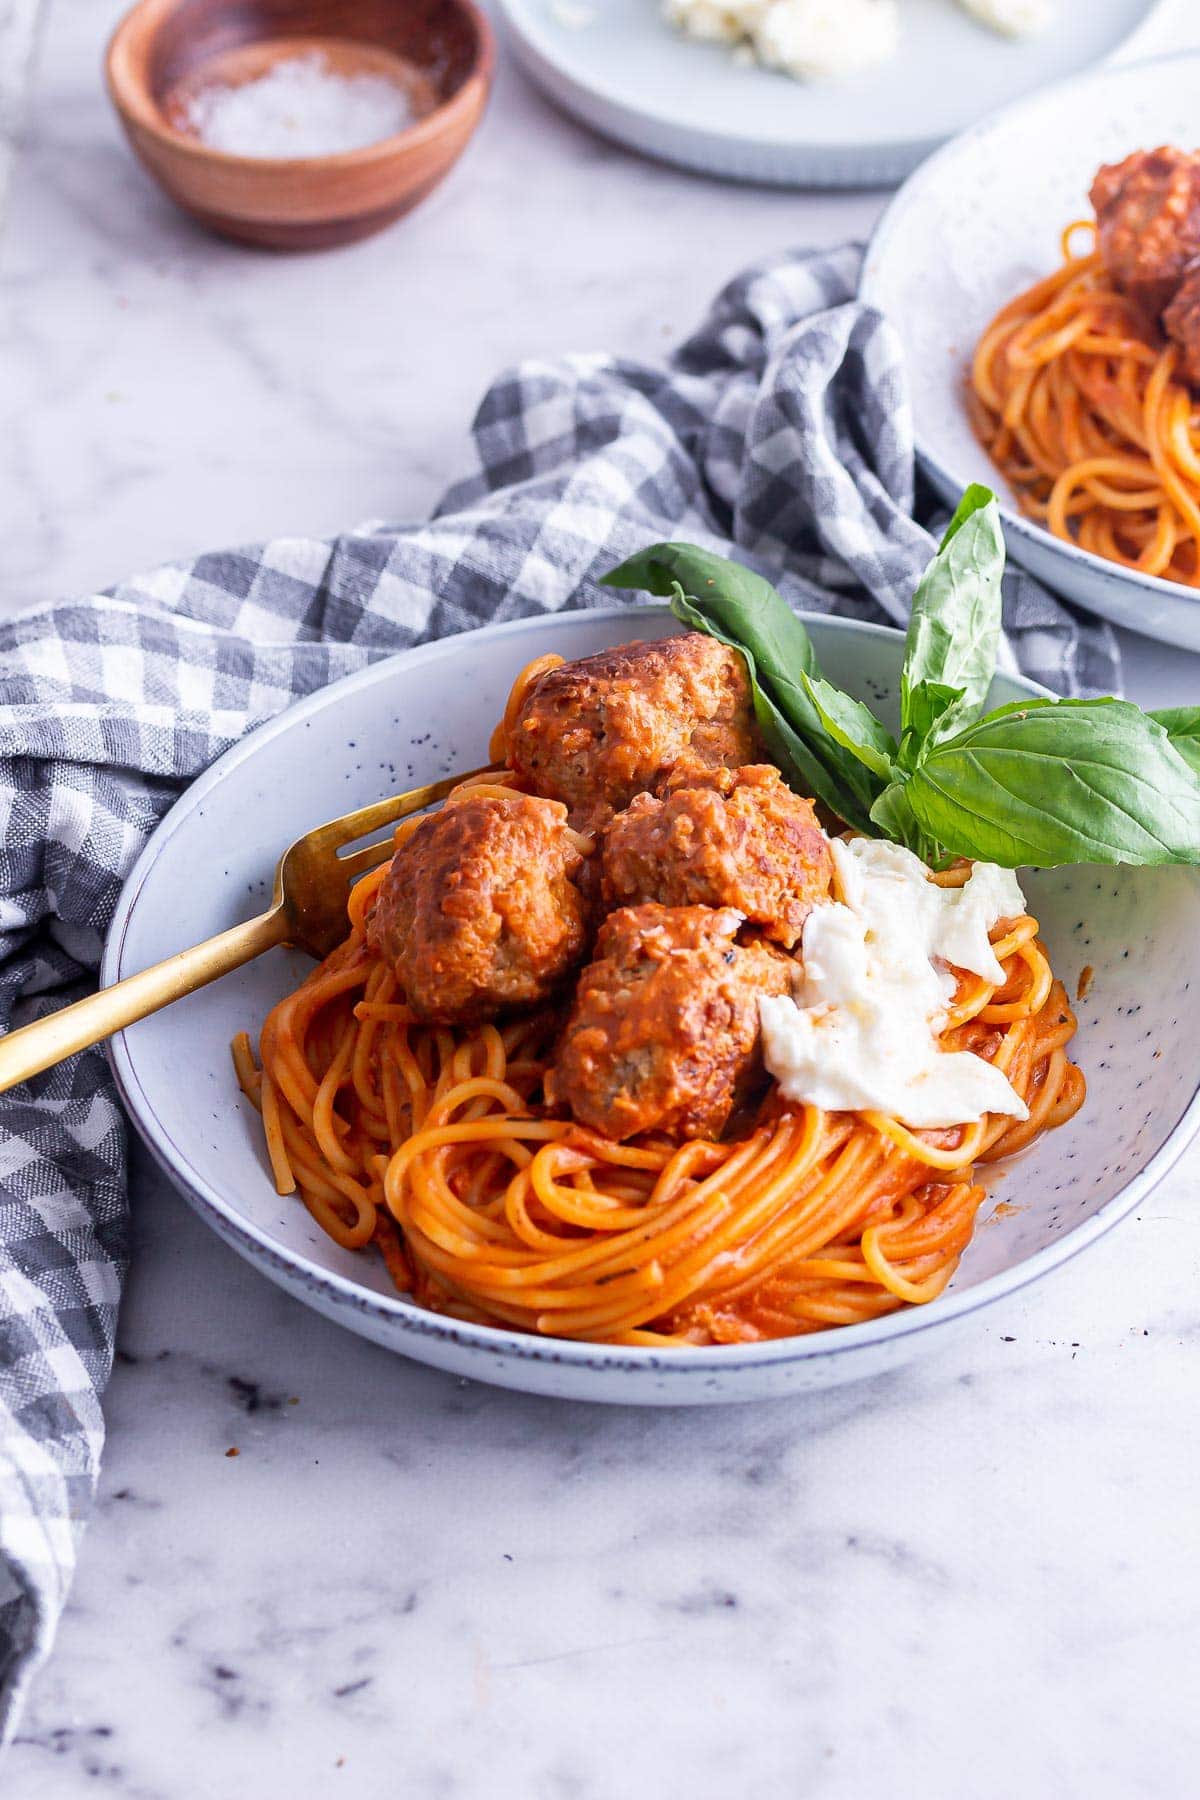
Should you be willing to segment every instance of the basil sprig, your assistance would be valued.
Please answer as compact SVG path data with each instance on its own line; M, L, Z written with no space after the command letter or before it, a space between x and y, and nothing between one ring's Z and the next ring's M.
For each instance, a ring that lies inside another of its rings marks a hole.
M982 486L969 487L914 595L901 675L899 740L865 706L829 683L819 668L808 633L772 585L753 571L688 544L655 544L604 577L605 584L666 596L680 621L741 651L748 665L757 718L769 751L793 786L815 797L853 828L904 843L935 868L961 856L1009 867L1093 863L1200 863L1200 705L1149 714L1123 700L1031 700L984 713L1000 641L1004 546L995 496Z
M911 769L926 743L972 724L983 712L996 664L1001 628L1001 589L1006 554L993 495L976 483L966 490L934 557L918 585L912 602L901 681L901 768Z

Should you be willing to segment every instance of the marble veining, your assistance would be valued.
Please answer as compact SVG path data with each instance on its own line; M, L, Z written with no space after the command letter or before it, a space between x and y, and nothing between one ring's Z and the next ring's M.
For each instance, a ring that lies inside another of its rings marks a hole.
M555 1404L454 1381L351 1338L265 1285L142 1166L137 1182L137 1258L108 1407L111 1434L99 1502L55 1656L40 1678L6 1772L5 1794L44 1800L87 1790L177 1800L253 1786L270 1795L348 1793L601 1800L658 1787L701 1794L833 1795L896 1794L1175 1796L1197 1750L1192 1507L1197 1465L1193 1399L1200 1339L1194 1275L1200 1232L1195 1165L1175 1173L1150 1207L1052 1280L991 1310L939 1357L878 1381L791 1402L689 1415Z
M1200 1463L1195 1396L1200 1367L1200 1154L1192 1153L1134 1218L1047 1282L1012 1297L948 1339L942 1354L872 1383L755 1407L662 1413L558 1404L457 1382L350 1337L264 1282L210 1234L139 1158L135 1185L137 1252L106 1409L110 1430L101 1490L54 1658L40 1676L0 1780L4 1800L224 1800L234 1792L302 1800L623 1800L637 1792L794 1800L1012 1800L1179 1800L1194 1789L1200 1742L1195 1696L1200 1607L1193 1524ZM12 194L0 316L0 605L5 611L101 583L166 556L279 531L420 514L460 465L469 411L495 367L522 354L598 346L656 354L744 261L783 241L830 241L869 229L883 198L734 190L634 160L559 119L504 61L491 115L452 183L395 232L327 258L278 259L210 242L173 214L131 164L99 88L98 57L120 0L55 0ZM1200 659L1126 640L1131 691L1158 705L1196 698Z

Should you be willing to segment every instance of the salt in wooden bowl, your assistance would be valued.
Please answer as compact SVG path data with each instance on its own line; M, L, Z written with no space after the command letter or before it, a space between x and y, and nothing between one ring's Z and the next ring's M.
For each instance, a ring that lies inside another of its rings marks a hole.
M439 183L458 159L483 115L492 77L494 47L490 26L471 0L141 0L117 27L105 60L109 92L135 153L171 198L206 227L234 239L278 249L320 249L368 236L411 209ZM326 155L286 157L234 154L212 147L188 127L190 106L201 89L255 81L280 62L316 56L334 76L385 75L406 95L414 123L374 144Z

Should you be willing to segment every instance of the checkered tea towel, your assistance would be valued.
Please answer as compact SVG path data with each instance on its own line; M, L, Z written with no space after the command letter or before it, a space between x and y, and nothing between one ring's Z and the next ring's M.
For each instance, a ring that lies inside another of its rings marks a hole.
M854 300L861 253L853 247L785 255L750 269L721 292L701 328L662 365L595 354L527 363L499 378L473 424L477 466L427 523L367 527L327 542L296 537L202 557L0 626L0 1030L15 1027L88 991L122 881L147 837L185 785L246 732L321 685L422 641L499 620L614 600L595 583L612 565L653 540L682 538L737 555L773 579L794 606L904 624L913 586L933 547L914 473L911 417L898 343L884 320ZM103 1053L93 1049L0 1099L0 1711L10 1727L24 1682L51 1642L96 1479L103 1432L100 1398L110 1367L126 1249L126 1135ZM1020 668L1065 694L1113 690L1120 676L1112 634L1073 615L1029 579L1014 572L1006 590L1007 645Z

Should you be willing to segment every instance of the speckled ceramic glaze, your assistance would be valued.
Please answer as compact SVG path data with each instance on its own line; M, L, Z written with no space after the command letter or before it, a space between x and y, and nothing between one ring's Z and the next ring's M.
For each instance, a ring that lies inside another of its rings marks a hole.
M688 41L662 21L660 0L500 0L511 40L530 74L556 102L596 129L644 153L729 178L787 185L851 186L888 184L903 179L936 145L996 108L1111 55L1138 33L1158 7L1150 0L1061 0L1054 26L1037 38L1019 42L998 37L967 16L954 0L903 0L901 45L890 62L849 79L801 84L784 75L733 61L728 47Z
M952 506L970 480L982 481L1001 491L1010 554L1056 590L1118 624L1200 652L1200 596L1179 584L1136 574L1065 543L1020 515L1004 482L971 431L962 397L966 366L982 331L1003 303L1061 264L1060 231L1072 220L1093 216L1087 193L1098 165L1165 142L1193 146L1200 137L1200 52L1107 69L1055 87L978 124L926 163L902 190L880 223L867 254L860 294L887 315L904 341L919 458L936 487Z
M228 1045L238 1029L256 1030L270 1006L312 966L301 954L277 952L134 1027L112 1045L113 1062L125 1102L154 1156L212 1227L265 1274L318 1311L392 1349L466 1376L545 1394L624 1403L695 1404L784 1395L880 1372L970 1326L975 1309L1056 1266L1128 1212L1168 1168L1200 1124L1197 1088L1195 1001L1188 981L1200 935L1200 876L1193 870L1109 871L1084 868L1029 878L1027 892L1059 971L1072 988L1085 965L1095 970L1076 1046L1091 1088L1085 1112L1006 1169L995 1188L1000 1214L984 1219L952 1287L938 1302L871 1323L772 1344L654 1352L559 1342L448 1321L401 1300L374 1258L341 1250L322 1234L298 1200L278 1197L271 1184L257 1117L235 1088ZM110 935L102 977L110 982L259 911L267 901L277 852L299 832L387 792L486 761L487 735L520 666L549 648L569 657L675 628L662 608L569 614L483 630L411 652L327 688L238 745L183 797L158 830L129 878ZM896 632L839 620L809 620L819 658L833 680L893 717L902 641ZM994 687L997 704L1035 691L1005 676Z

